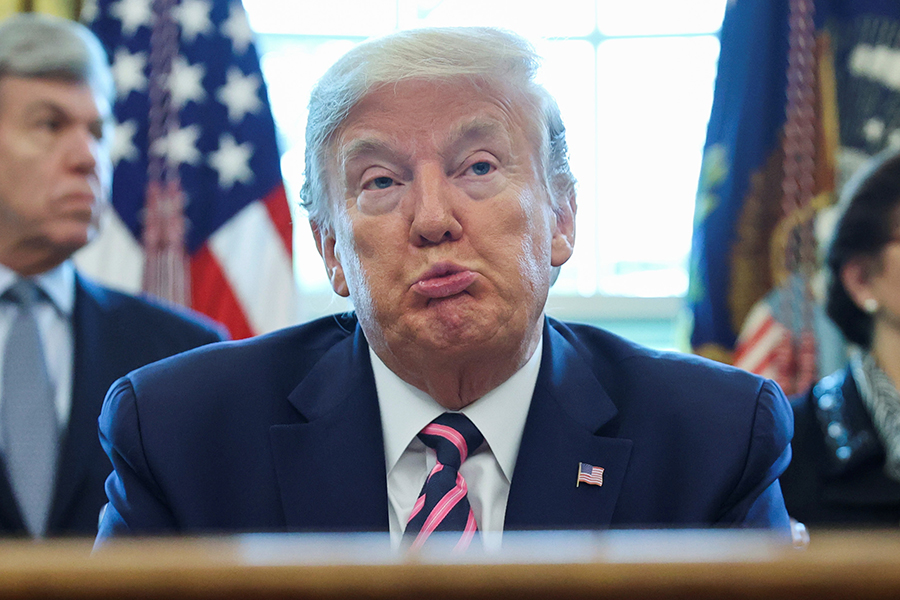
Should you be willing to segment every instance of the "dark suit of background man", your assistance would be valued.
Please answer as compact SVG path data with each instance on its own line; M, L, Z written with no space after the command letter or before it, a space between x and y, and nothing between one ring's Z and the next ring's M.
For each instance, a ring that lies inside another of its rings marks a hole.
M105 502L104 480L112 469L97 440L97 419L105 392L115 379L142 365L221 338L220 330L188 314L98 286L77 274L68 258L94 236L102 210L107 209L112 169L109 154L113 84L106 56L98 40L84 27L71 21L36 15L16 15L0 24L0 295L24 277L38 285L41 301L34 307L59 431L55 483L48 511L27 530L20 504L23 495L10 476L10 424L0 421L4 468L0 474L0 531L21 536L96 535L99 512ZM0 348L6 348L17 307L5 299L0 304ZM0 417L13 400L0 393ZM10 374L0 372L0 383Z
M516 529L702 526L774 528L788 537L790 526L777 479L790 460L791 413L782 391L770 381L698 358L648 350L595 327L560 322L543 315L555 271L573 254L576 202L557 103L533 79L538 58L520 37L488 28L404 31L362 44L338 61L321 79L310 100L305 184L301 193L334 291L354 300L355 314L329 317L247 341L202 348L133 372L110 388L100 420L101 439L116 468L107 485L109 500L97 542L114 535L183 532L388 530L398 545L435 456L416 433L447 410L468 416L486 439L461 466L471 509L485 544L495 544L500 531ZM577 481L583 465L596 476L593 483Z

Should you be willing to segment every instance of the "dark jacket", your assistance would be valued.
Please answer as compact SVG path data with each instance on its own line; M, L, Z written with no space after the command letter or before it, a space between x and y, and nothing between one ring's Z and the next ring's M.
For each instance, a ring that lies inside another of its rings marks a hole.
M186 310L170 309L155 302L104 288L80 276L76 276L76 295L73 313L74 342L71 408L68 425L61 440L61 449L55 493L47 536L96 536L99 513L106 500L104 483L112 468L100 445L97 432L97 421L105 394L113 381L134 369L180 352L223 339L223 330L212 322ZM4 468L0 468L0 535L27 535Z
M787 507L791 516L809 527L896 527L900 522L900 484L884 475L885 452L848 367L824 378L805 395L791 399L795 422L792 462L781 479Z
M377 395L366 341L354 316L333 316L249 340L201 348L141 369L118 381L108 394L100 420L102 441L116 469L107 487L110 503L102 520L98 542L112 535L268 531L388 531L388 503L383 440ZM790 460L791 415L787 399L773 382L702 358L648 350L598 328L546 320L541 364L509 493L504 529L731 526L778 528L789 536L788 518L776 479ZM576 485L580 461L604 468L603 486Z

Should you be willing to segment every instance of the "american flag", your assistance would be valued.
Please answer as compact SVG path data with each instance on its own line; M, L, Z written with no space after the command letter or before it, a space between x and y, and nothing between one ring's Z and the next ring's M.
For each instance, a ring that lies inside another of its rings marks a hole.
M586 463L579 463L579 469L576 487L578 487L582 482L593 485L602 486L604 469L601 467L596 467Z
M272 115L251 30L241 0L88 0L80 17L105 44L111 60L118 94L113 111L117 122L112 151L115 166L112 200L115 209L98 240L88 246L77 260L79 268L111 285L131 291L143 290L188 305L227 325L233 338L247 337L293 323L298 315L297 292L293 277L291 217L284 190Z

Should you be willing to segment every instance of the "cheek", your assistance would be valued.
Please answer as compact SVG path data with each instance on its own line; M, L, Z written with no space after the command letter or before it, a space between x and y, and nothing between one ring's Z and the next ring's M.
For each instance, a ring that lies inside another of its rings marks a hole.
M336 250L340 255L345 277L355 304L359 306L359 302L370 302L373 294L382 282L388 280L387 271L392 265L398 264L389 244L390 235L385 235L389 229L380 219L372 219L364 217L355 217L353 223L346 223L341 232L337 235Z

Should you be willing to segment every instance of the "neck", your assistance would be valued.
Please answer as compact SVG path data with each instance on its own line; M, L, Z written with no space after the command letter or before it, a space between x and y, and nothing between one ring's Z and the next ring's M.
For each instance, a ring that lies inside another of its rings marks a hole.
M540 340L543 321L541 320L534 332L516 343L503 347L494 346L473 351L460 351L453 353L443 353L439 356L418 351L394 353L387 348L373 348L386 366L402 379L426 393L447 410L459 410L471 404L509 379L531 358Z
M30 277L50 270L56 267L66 260L72 253L67 251L63 252L46 248L39 248L0 246L0 263L24 277Z
M872 344L870 350L874 356L879 366L892 381L896 387L900 390L900 324L886 319L879 319L875 325Z

